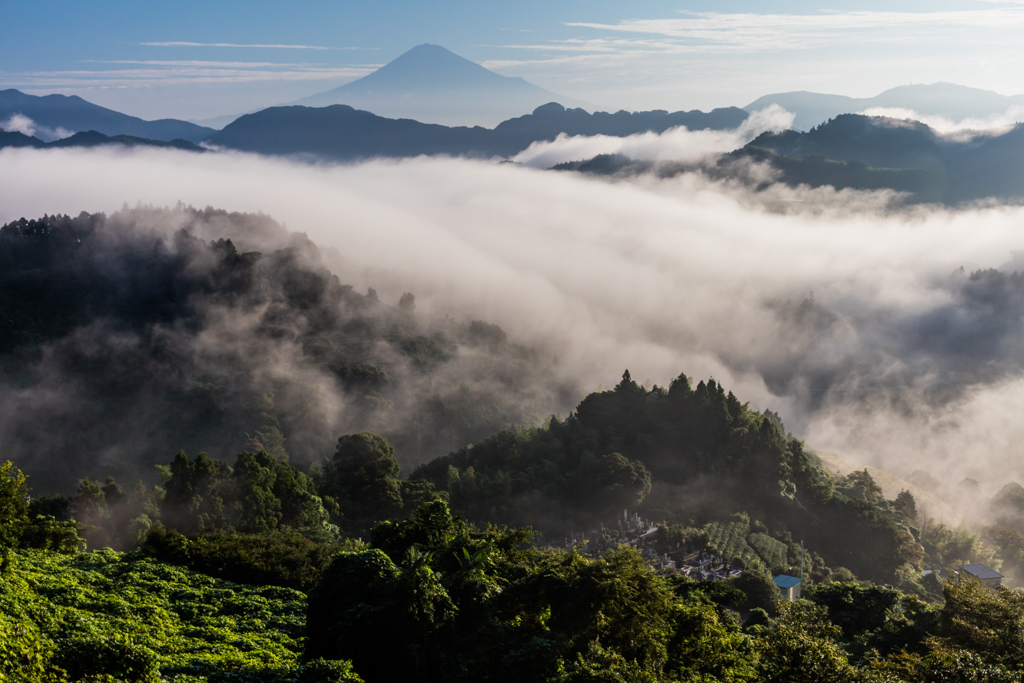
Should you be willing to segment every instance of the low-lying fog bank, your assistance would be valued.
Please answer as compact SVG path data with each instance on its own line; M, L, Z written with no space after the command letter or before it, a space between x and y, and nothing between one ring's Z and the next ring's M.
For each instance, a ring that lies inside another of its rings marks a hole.
M993 206L953 211L928 208L889 211L886 195L776 187L755 195L731 183L715 183L693 173L662 181L648 176L614 182L505 164L431 158L343 166L307 165L238 154L199 155L159 150L5 150L0 153L0 222L51 214L117 210L124 203L209 205L234 211L264 212L320 245L326 265L359 291L374 286L382 300L395 305L404 292L414 292L421 313L499 324L513 341L558 358L558 371L587 391L614 385L626 367L637 380L663 385L681 372L703 379L711 375L757 407L779 411L790 430L814 446L904 473L924 468L950 487L969 475L993 491L1010 479L1024 479L1024 464L1016 455L1024 433L1016 403L1024 393L1024 282L1016 275L1024 209ZM549 409L571 410L572 402Z

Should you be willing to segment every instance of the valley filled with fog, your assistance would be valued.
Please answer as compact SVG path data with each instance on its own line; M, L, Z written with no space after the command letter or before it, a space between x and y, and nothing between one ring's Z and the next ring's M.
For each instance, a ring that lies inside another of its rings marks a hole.
M303 233L319 247L325 266L359 292L373 286L383 302L396 305L404 292L412 292L420 314L497 324L512 342L536 350L565 390L540 393L526 411L537 421L550 413L565 415L590 390L612 387L626 368L639 383L664 385L679 374L720 380L755 409L778 411L790 431L809 446L899 473L927 470L949 491L964 477L975 478L992 494L1008 479L1024 479L1016 452L1022 429L1013 406L1024 391L1022 329L1024 322L1024 285L1017 274L1024 209L995 205L901 208L892 193L771 186L754 193L738 182L714 180L698 171L663 179L651 174L608 179L472 160L429 158L341 165L299 163L235 153L204 155L162 150L3 150L0 154L0 182L6 188L0 221L57 213L116 212L125 204L170 207L188 205L267 214L290 231Z
M314 3L236 8L176 7L12 6L0 100L0 683L392 683L654 683L1020 683L1024 668L1024 122L1023 80L1014 72L1024 5L956 1L949 7L787 11L688 6L686 10L594 3L507 7ZM436 32L468 56L421 40Z

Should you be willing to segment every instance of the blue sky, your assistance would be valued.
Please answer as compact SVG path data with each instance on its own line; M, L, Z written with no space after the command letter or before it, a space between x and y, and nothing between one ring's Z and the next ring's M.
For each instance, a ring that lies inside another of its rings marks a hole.
M200 119L286 102L349 82L422 42L437 43L505 75L521 76L547 89L613 108L702 108L744 104L766 93L802 89L867 97L896 85L944 80L1014 94L1024 92L1024 1L850 2L672 2L544 1L492 2L453 0L434 2L400 0L291 2L101 1L3 0L0 13L5 28L0 47L0 85L38 94L61 91L147 118L172 117Z

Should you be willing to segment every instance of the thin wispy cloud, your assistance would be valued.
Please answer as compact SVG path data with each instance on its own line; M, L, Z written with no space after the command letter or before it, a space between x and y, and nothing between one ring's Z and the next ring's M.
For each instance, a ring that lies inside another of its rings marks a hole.
M567 52L615 52L625 48L645 48L657 50L674 50L680 47L677 43L671 41L643 39L642 40L617 38L618 39L598 38L587 39L573 38L555 43L541 44L501 45L500 48L542 51Z
M144 46L167 47L204 47L237 48L280 49L323 50L356 50L361 48L355 47L337 47L306 45L274 44L248 44L226 43L205 43L185 41L163 41L161 42L142 42L139 44Z
M646 34L659 37L576 37L543 43L507 44L501 48L553 53L577 53L585 56L579 62L587 61L589 55L596 64L608 65L602 56L614 54L624 59L659 53L663 55L715 55L807 49L871 43L895 45L962 40L977 43L974 31L982 29L1003 33L1024 30L1024 6L1002 2L1000 6L970 11L925 12L835 12L816 14L685 12L683 17L621 21L617 23L567 22L568 27L626 34ZM494 59L484 63L490 68L509 68L517 65L566 62L564 57L554 56L547 59ZM997 35L988 39L998 44Z
M1012 6L968 11L920 12L864 11L815 14L701 13L687 13L681 18L626 20L613 24L581 22L568 22L568 26L629 33L653 34L680 39L711 49L726 47L750 49L814 47L837 38L861 41L898 31L902 38L916 41L934 38L934 30L1018 29L1024 27L1024 8Z
M73 91L78 88L99 89L149 88L155 86L299 82L306 81L327 81L333 84L359 78L379 68L382 64L339 64L299 62L245 61L237 60L85 59L78 62L84 65L95 65L95 68L13 72L3 73L4 86L36 91L54 90ZM356 50L360 47L330 47L311 45L210 43L181 41L139 43L148 46L173 47L212 47L273 48L323 50Z
M1013 2L991 2L970 10L922 12L892 11L827 11L804 14L772 12L681 12L653 19L623 19L615 22L573 21L563 24L573 34L546 41L510 41L483 65L506 75L522 77L554 90L612 107L639 108L705 108L745 103L769 92L794 90L835 91L839 82L844 95L867 97L900 84L941 81L962 82L1008 94L1024 91L1024 79L1011 69L998 69L996 65L1017 63L1024 58L1024 45L1019 38L1024 27L1024 4ZM614 89L618 95L613 99L606 94Z
M1024 119L1024 106L1014 105L1003 112L980 118L967 118L957 121L943 116L923 114L911 109L895 107L871 107L859 112L864 115L916 121L926 124L939 134L957 140L970 140L978 136L1003 134Z
M87 63L162 66L210 67L229 68L262 68L269 67L273 68L323 66L318 64L304 63L251 62L229 61L194 60L126 60L80 60L83 64Z
M7 74L6 82L15 87L31 89L92 88L119 88L195 84L217 84L294 81L334 81L359 78L375 70L378 65L331 66L283 64L241 64L209 62L182 62L154 63L140 62L138 68L46 71ZM126 60L125 67L136 63Z

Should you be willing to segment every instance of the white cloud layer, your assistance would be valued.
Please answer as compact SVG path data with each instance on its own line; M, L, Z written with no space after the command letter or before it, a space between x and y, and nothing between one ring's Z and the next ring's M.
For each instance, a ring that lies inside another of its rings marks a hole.
M375 70L381 65L347 65L335 66L319 64L220 62L140 60L117 60L109 63L132 67L6 73L7 79L26 89L109 88L150 88L155 86L236 84L311 81L334 81L359 78Z
M0 129L9 132L19 132L28 136L34 136L47 142L68 137L74 133L61 127L53 129L38 125L30 118L19 113L15 113L9 117L6 121L0 122Z
M567 25L628 33L654 34L690 41L694 45L709 50L719 50L723 48L749 50L806 48L824 45L836 40L861 42L867 40L889 41L896 32L913 42L932 38L931 32L937 30L961 32L965 30L1024 28L1024 11L1018 7L997 7L975 10L922 12L870 11L840 12L826 12L814 14L686 12L682 18L626 20L613 24L574 22ZM865 31L875 31L874 35L864 36Z
M789 427L813 445L902 471L923 467L951 486L971 475L991 489L1010 479L1024 480L1024 464L1018 453L1024 430L1017 408L1024 394L1019 316L986 317L985 306L964 305L962 287L976 286L954 270L998 267L1024 246L1020 230L1024 209L1002 207L953 212L927 209L891 214L871 195L776 188L757 196L694 176L611 182L511 165L452 159L376 161L350 166L311 166L251 156L136 149L34 151L0 150L0 221L58 212L113 211L126 201L170 206L178 202L268 213L320 244L342 280L362 289L373 285L390 304L410 290L421 309L499 323L514 340L559 356L561 370L589 390L616 383L624 367L638 380L664 384L681 371L698 378L715 377L757 408L780 410ZM984 324L1006 324L1003 332L988 330ZM790 207L784 211L767 211L769 204Z
M924 123L940 134L958 139L969 139L980 134L996 134L1005 132L1024 119L1024 106L1012 106L1004 113L982 118L968 118L956 121L941 116L921 114L911 109L891 107L872 107L858 113L869 116L886 117L904 120L914 120Z
M535 168L548 168L564 162L586 160L603 154L618 154L637 160L695 162L735 150L745 145L763 132L786 130L792 126L794 115L777 105L752 113L736 130L689 130L685 127L677 127L660 134L651 132L622 137L600 135L594 136L569 136L563 133L553 141L534 142L525 150L513 157L513 161Z

